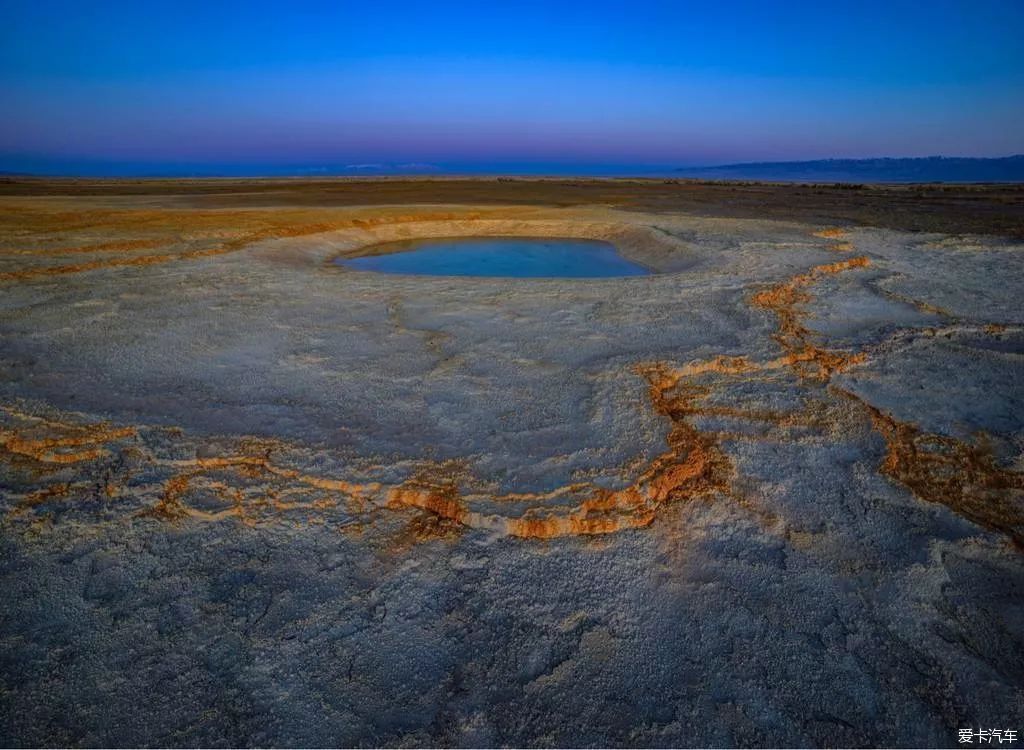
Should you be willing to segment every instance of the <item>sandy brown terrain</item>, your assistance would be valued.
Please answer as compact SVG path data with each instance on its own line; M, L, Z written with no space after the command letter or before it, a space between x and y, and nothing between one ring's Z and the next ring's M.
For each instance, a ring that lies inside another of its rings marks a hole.
M1018 727L1024 717L1024 226L1024 186L803 186L614 180L0 181L0 501L4 603L0 611L0 738L8 745L847 745L953 746L960 727ZM410 277L348 271L330 261L397 239L483 235L605 238L656 275L602 280Z
M1018 238L1024 237L1024 186L1017 184L973 185L828 185L703 182L691 180L472 178L291 179L277 180L230 179L118 180L0 178L0 196L123 198L149 196L162 199L161 205L194 208L230 208L444 204L473 205L538 205L559 206L598 205L650 212L668 211L720 217L793 220L826 224L835 223L882 227L911 231L994 234Z

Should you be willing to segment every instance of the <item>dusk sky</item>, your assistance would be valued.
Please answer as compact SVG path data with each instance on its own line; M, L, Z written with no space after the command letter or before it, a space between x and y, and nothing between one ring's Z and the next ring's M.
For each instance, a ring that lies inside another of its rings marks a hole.
M451 169L515 169L515 165L557 165L566 169L613 165L682 166L760 160L929 155L998 156L1024 152L1024 2L1016 0L841 2L769 3L712 2L462 3L422 2L105 2L0 0L4 12L0 32L0 171L103 171L103 165L233 165L241 169L311 169L358 164L439 164Z

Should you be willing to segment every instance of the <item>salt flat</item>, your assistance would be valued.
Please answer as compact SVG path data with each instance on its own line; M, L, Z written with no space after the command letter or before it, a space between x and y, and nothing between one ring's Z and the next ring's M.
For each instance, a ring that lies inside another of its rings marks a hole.
M1024 244L1024 192L1013 187L840 189L631 181L372 181L9 183L0 184L0 574L5 594L0 610L0 737L5 745L953 745L960 727L1018 726L1024 714ZM607 240L656 275L606 279L496 279L393 276L349 271L332 261L384 241L457 236L544 236Z

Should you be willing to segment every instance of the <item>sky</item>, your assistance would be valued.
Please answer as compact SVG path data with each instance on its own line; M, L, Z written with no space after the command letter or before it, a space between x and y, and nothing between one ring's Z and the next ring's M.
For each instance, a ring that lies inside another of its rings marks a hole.
M997 156L1024 153L1024 2L1017 0L718 2L464 2L394 1L288 2L0 0L0 171L67 173L202 171L296 173L389 169L400 171L590 171L706 165L749 161L932 155Z

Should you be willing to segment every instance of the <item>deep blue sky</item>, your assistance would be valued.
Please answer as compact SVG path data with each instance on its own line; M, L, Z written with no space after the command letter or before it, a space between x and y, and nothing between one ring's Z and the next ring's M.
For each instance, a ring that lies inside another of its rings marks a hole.
M90 170L99 165L248 165L287 170L378 163L426 163L469 168L542 164L584 169L600 165L688 165L757 160L933 154L990 156L1024 152L1024 3L1019 0L840 2L589 2L585 3L411 2L83 2L79 0L0 0L0 169Z

